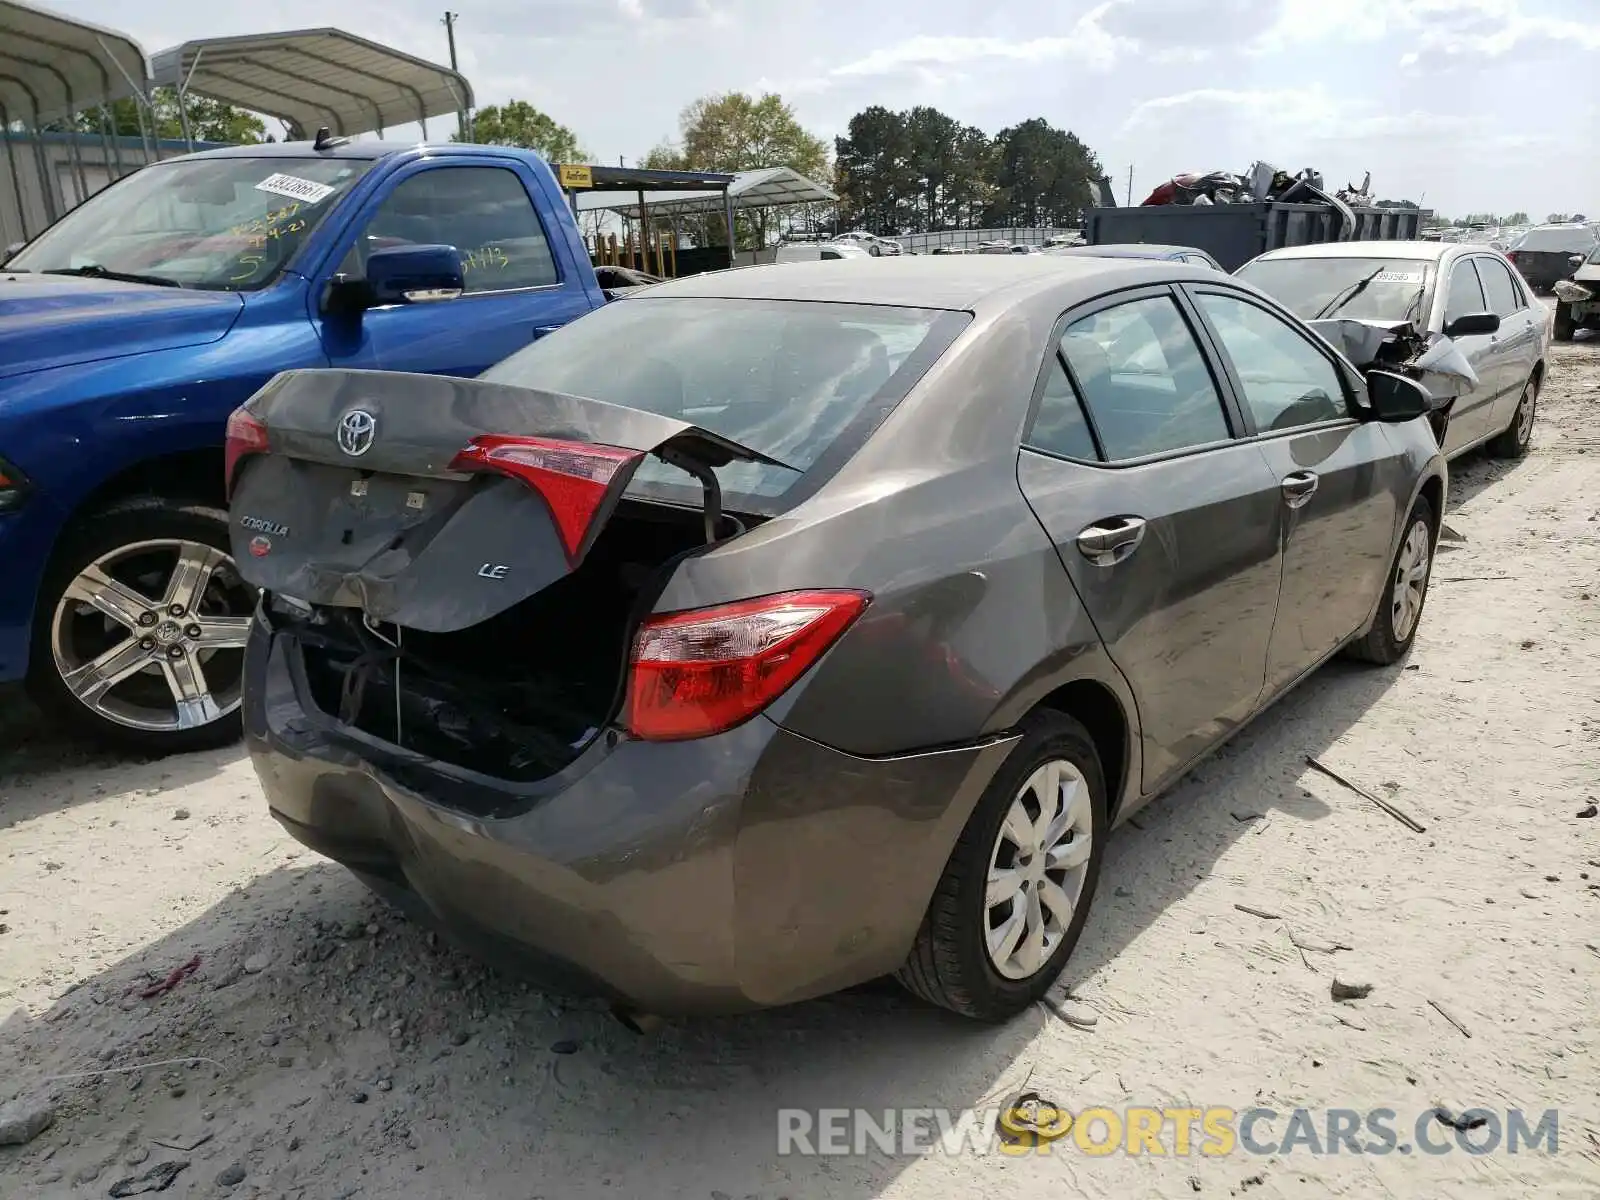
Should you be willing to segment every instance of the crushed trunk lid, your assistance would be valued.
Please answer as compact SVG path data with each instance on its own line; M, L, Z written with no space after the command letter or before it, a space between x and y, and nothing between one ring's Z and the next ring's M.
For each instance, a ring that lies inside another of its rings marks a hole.
M578 569L644 456L651 453L699 478L705 491L708 541L721 512L714 468L736 461L783 463L676 418L584 398L474 380L421 374L319 369L280 373L251 398L229 421L230 536L240 574L257 587L313 605L361 609L370 619L435 633L454 632L487 620Z

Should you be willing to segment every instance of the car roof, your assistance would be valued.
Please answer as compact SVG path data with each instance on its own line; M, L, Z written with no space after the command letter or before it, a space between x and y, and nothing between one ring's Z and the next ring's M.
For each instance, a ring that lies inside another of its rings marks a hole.
M1486 243L1439 242L1433 241L1371 240L1306 245L1280 248L1260 255L1256 261L1302 258L1369 258L1437 262L1453 256L1476 252L1494 252L1493 247Z
M1050 247L1047 252L1060 256L1080 256L1162 258L1174 255L1191 253L1211 255L1195 247L1175 245L1139 243L1113 244L1059 247Z
M310 141L246 144L206 150L162 160L169 163L202 158L335 158L368 161L385 158L396 154L422 152L459 154L524 155L530 152L513 147L368 140L336 144L320 150Z
M1078 258L1007 254L864 258L751 267L704 273L657 286L649 292L652 299L688 297L821 301L978 312L987 308L1004 308L1033 296L1047 295L1063 308L1120 287L1182 279L1216 281L1216 273L1208 268L1148 259Z

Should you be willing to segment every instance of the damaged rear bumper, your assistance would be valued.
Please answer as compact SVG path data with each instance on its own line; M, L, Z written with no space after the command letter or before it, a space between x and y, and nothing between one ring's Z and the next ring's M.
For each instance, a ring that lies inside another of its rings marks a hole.
M798 737L761 716L717 737L676 743L641 743L607 732L564 772L536 785L507 785L407 753L345 728L317 709L308 696L295 639L258 617L248 653L244 713L247 745L274 816L298 841L352 869L382 894L480 956L556 990L591 994L662 1015L731 1012L807 999L887 973L902 964L951 847L982 790L1014 745L1014 738L884 759L861 759Z

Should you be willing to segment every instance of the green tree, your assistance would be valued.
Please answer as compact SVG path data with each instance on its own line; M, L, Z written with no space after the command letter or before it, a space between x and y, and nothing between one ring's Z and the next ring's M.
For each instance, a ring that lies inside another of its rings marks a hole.
M861 224L873 232L893 234L903 228L909 215L917 182L914 150L906 115L874 105L852 116L845 136L835 140L836 188L840 195L844 222L851 225Z
M491 105L480 109L473 117L473 142L479 144L513 146L535 150L551 162L564 163L587 162L590 156L581 148L574 132L525 101L512 100L501 106ZM458 133L452 136L452 141L462 142L468 139Z
M988 221L1015 226L1066 226L1078 223L1090 198L1092 182L1104 174L1097 158L1072 132L1058 129L1039 117L1001 131L995 138L995 201L988 214Z
M184 99L193 140L231 144L253 144L269 140L263 120L255 114L217 100L192 94ZM150 129L152 115L155 137L179 140L184 135L176 91L171 88L157 88L151 95L151 111L145 114L145 128ZM126 99L113 102L111 109L112 129L118 136L139 137L140 117L136 100ZM96 106L79 112L74 124L79 133L98 134L103 128L102 108Z
M1570 214L1564 213L1549 213L1546 219L1546 223L1553 224L1565 223L1571 220Z
M744 93L733 92L699 98L680 112L678 144L653 147L640 164L646 169L734 172L784 166L819 182L828 178L828 146L801 126L792 108L776 94L766 93L757 98ZM773 224L769 210L759 209L740 214L735 226L741 246L765 248ZM713 243L727 240L714 235L721 222L707 219L702 234Z

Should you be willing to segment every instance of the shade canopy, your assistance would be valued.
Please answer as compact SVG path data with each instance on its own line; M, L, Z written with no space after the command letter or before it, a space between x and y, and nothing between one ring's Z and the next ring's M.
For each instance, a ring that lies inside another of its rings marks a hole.
M345 136L418 122L470 108L474 102L469 83L458 72L333 28L191 40L156 54L151 62L154 82L282 119L308 136L322 126Z
M735 210L810 203L835 202L839 197L832 191L786 166L733 173L727 188L727 203ZM650 214L666 216L723 212L725 201L720 189L715 191L697 190L662 190L647 195L646 201ZM608 210L637 215L638 200L625 200L616 193L598 190L577 193L577 206L580 211Z
M149 69L142 48L125 34L57 14L17 0L0 0L0 108L6 121L24 121L31 124L61 120L77 110L136 95L145 87Z

